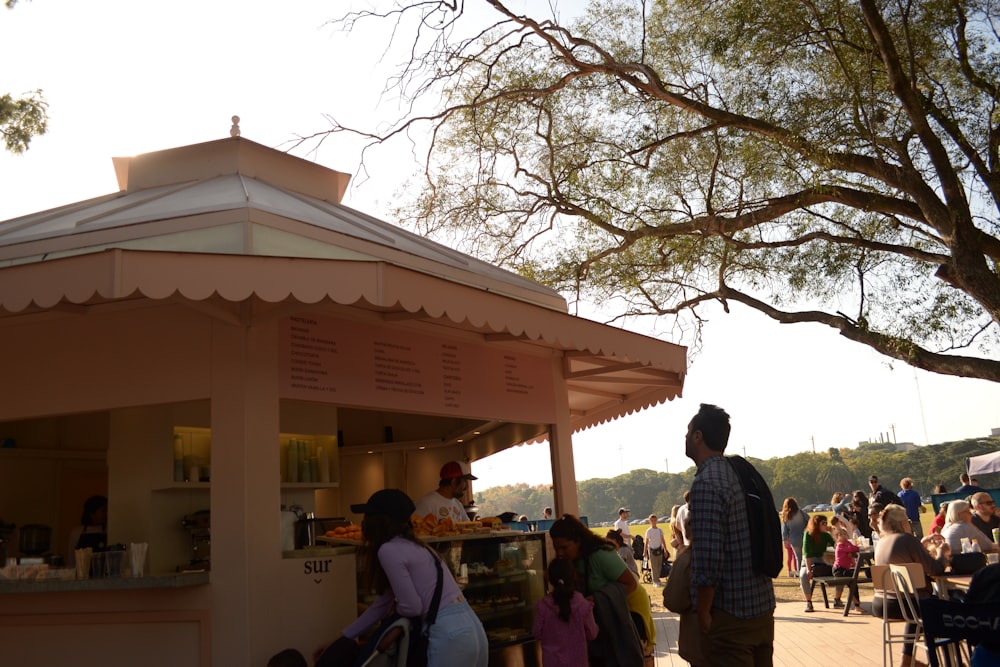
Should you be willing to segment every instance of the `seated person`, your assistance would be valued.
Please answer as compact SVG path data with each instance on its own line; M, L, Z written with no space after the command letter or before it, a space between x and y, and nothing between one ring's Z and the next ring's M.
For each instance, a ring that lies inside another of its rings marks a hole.
M835 558L833 570L833 575L838 577L853 576L857 555L860 551L859 547L852 543L846 530L842 527L835 527L833 531L835 542ZM842 596L844 585L836 585L835 592L834 608L843 608ZM853 599L855 610L859 613L864 613L859 597L855 595Z
M932 557L926 547L933 542L942 540L940 536L931 535L919 540L913 536L905 508L901 505L891 505L882 511L879 521L879 529L880 537L874 551L874 564L879 565L914 563L921 563L926 574L940 575L944 573L951 551L943 541L937 557ZM873 615L880 616L885 615L889 618L903 619L899 603L892 590L875 591L872 606ZM910 642L904 644L901 664L905 667L918 664L913 657L914 644ZM917 598L931 596L930 586L925 576L925 582L914 582ZM904 631L912 636L917 630L916 625L907 623Z
M962 500L954 500L949 503L945 525L940 534L946 539L953 553L962 553L962 542L963 538L977 541L981 551L985 553L999 551L1000 547L996 544L971 523L973 512L969 503Z
M987 604L1000 604L1000 564L991 564L982 569L973 576L966 598L966 603ZM970 667L984 667L1000 665L1000 641L986 641L976 646L972 656Z
M931 532L940 534L944 527L946 522L947 508L950 503L946 501L941 503L938 513L933 518L931 522Z
M987 538L993 541L993 530L1000 528L1000 511L997 507L995 502L989 493L985 492L981 492L973 495L970 501L974 513L970 522L983 533Z

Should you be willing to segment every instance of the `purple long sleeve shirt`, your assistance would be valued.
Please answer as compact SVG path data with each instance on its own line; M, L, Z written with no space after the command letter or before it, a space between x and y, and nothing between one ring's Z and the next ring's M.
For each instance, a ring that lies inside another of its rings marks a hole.
M387 614L394 601L396 613L406 617L426 616L430 608L436 581L435 555L424 546L401 537L395 537L382 545L378 552L378 559L387 575L390 586L356 621L343 630L343 636L353 639L374 625ZM444 608L461 595L461 590L447 567L442 564L442 590L440 608Z

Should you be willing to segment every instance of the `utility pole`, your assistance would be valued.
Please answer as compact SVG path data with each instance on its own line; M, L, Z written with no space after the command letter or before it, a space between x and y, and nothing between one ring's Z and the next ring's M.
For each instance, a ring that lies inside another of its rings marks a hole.
M665 472L668 473L669 473L669 460L667 459L665 459Z
M890 426L892 431L892 437L893 443L894 443L898 442L896 437L895 424L891 424Z
M811 436L812 449L814 454L816 453L815 444L815 440L814 436Z

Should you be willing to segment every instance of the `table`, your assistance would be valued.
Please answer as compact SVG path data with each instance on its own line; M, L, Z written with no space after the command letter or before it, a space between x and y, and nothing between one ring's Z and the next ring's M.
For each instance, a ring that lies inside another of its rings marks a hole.
M940 598L945 599L949 599L949 590L958 590L964 592L968 592L969 586L973 575L954 575L946 573L942 575L931 575L936 595Z

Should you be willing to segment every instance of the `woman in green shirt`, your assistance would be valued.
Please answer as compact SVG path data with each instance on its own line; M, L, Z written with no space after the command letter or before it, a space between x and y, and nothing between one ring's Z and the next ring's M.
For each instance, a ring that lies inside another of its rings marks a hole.
M588 650L591 665L612 665L635 664L630 661L637 656L638 664L642 665L642 650L626 602L627 597L639 588L637 580L620 556L611 542L595 534L574 516L566 514L554 522L549 531L557 558L564 558L573 561L583 587L581 592L596 603L595 594L613 584L621 584L625 593L620 597L599 595L602 601L610 600L615 607L602 614L600 608L595 608L595 615L600 631L597 638L589 644ZM620 607L613 601L620 600Z
M817 576L828 576L832 574L832 568L824 559L827 549L835 547L835 542L828 530L828 521L826 517L818 514L810 517L806 530L803 535L802 554L803 567L800 571L800 584L806 600L805 612L813 612L812 595L812 577Z

